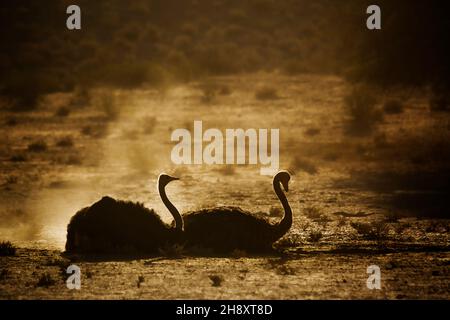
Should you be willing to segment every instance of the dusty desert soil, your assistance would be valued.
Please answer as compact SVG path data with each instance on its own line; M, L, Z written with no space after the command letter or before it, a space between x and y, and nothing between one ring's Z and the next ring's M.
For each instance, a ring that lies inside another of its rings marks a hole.
M393 191L364 188L353 179L352 171L386 167L406 168L409 164L384 158L400 136L414 133L425 127L450 128L448 115L431 115L422 92L409 92L403 113L386 116L374 135L364 138L346 137L345 132L346 115L343 100L350 86L338 77L314 76L288 77L271 74L257 74L237 77L228 77L156 90L113 91L99 90L92 92L89 103L80 98L74 102L71 94L55 94L46 98L38 110L25 113L1 111L0 182L0 240L10 240L19 248L15 257L0 257L0 299L109 299L217 299L373 299L448 299L450 293L449 270L450 220L399 212L387 206L385 200ZM284 254L251 258L239 251L232 257L192 257L181 251L176 258L161 257L103 261L70 260L62 255L67 222L76 211L105 195L141 202L157 211L169 224L171 219L159 199L154 186L159 172L167 172L182 178L168 186L168 195L181 212L215 205L235 205L254 212L271 212L275 221L279 216L277 200L271 189L271 178L259 175L259 166L176 166L170 162L170 133L177 128L192 128L193 120L202 120L205 128L280 128L280 169L288 169L294 174L288 197L294 213L293 227L279 245ZM66 289L64 269L72 262L82 269L82 289L78 291ZM382 271L382 290L366 289L367 266L377 264ZM276 96L263 99L255 98L255 91L268 86L275 89ZM380 156L373 147L380 140L387 145ZM372 231L356 230L354 224L367 224ZM56 112L62 107L68 107L71 113ZM403 93L391 93L395 98L403 99ZM38 283L47 274L49 281Z
M299 254L285 258L276 257L220 258L207 257L167 259L163 258L152 258L121 261L95 262L75 262L82 270L82 287L79 291L66 289L64 269L70 262L60 257L60 253L56 251L21 249L16 256L2 260L2 269L8 269L10 274L2 280L0 298L6 299L141 299L350 299L440 299L448 297L450 276L449 269L450 256L448 252L360 253L339 253L317 252ZM381 267L382 286L381 290L369 290L366 286L367 275L366 268L373 263ZM47 272L56 283L45 286L37 285L39 278ZM138 285L140 276L142 282Z

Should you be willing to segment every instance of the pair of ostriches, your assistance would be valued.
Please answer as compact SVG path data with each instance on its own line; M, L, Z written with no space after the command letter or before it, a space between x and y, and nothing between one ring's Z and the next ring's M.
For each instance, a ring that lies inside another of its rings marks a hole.
M236 249L250 253L271 251L274 242L281 238L290 228L292 224L292 212L282 188L287 192L290 176L288 172L282 170L273 177L273 188L284 209L284 216L278 223L272 224L262 217L258 217L237 207L219 207L186 213L182 216L168 198L165 191L166 184L178 179L162 173L158 179L158 191L163 202L174 218L174 225L170 226L164 223L153 209L147 209L141 204L104 197L96 203L77 212L72 218L68 226L66 248L67 253L95 254L134 253L156 254L160 252L161 248L178 244L187 248L199 248L218 253L230 253Z

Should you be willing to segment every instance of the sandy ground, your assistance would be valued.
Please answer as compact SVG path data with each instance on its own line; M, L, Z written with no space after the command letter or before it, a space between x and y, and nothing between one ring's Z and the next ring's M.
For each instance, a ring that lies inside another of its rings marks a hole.
M244 76L219 78L205 83L195 83L156 90L117 91L98 90L93 92L90 104L72 99L70 94L54 94L45 99L38 111L23 113L1 111L3 143L0 147L0 240L10 240L19 248L15 257L0 257L0 299L109 299L241 299L383 299L448 299L450 293L449 270L449 219L426 219L393 211L385 203L386 193L352 185L351 170L375 167L378 160L371 152L372 138L349 138L342 134L346 119L343 99L349 85L337 77L315 76L287 77L270 74ZM285 252L283 256L247 257L243 252L231 257L190 257L181 251L180 257L131 258L121 261L71 261L62 255L67 222L74 213L105 195L141 202L157 211L167 223L171 221L155 190L156 176L163 171L182 178L168 186L168 195L181 212L214 205L235 205L254 212L271 212L274 220L279 218L277 199L272 190L270 177L259 175L259 166L176 166L170 162L170 133L177 128L192 128L193 120L202 120L205 128L280 128L280 169L289 169L294 174L288 197L294 213L294 225L279 245ZM430 116L421 92L410 94L404 113L386 117L379 129L391 140L401 134L429 126L448 125L448 118ZM82 270L82 290L67 290L65 268L71 263L77 264ZM370 290L366 288L367 267L374 264L381 268L382 290ZM267 100L255 99L255 92L266 86L276 88L277 97ZM353 228L354 223L367 223L378 231L370 236ZM69 115L57 111L68 105ZM46 146L37 147L32 144L44 141ZM38 283L47 274L49 281Z
M90 262L73 262L81 268L81 290L68 290L65 283L68 276L64 272L70 261L60 258L60 253L56 251L20 249L16 257L2 259L1 268L9 270L8 276L1 280L0 298L5 299L191 299L402 299L437 299L448 298L450 274L449 270L450 256L448 252L356 253L313 252L293 255L286 258L276 257L218 258L208 257L167 259L163 258L152 258L122 261ZM381 269L381 290L369 290L366 285L368 265L378 265ZM49 274L54 283L37 285L43 274Z

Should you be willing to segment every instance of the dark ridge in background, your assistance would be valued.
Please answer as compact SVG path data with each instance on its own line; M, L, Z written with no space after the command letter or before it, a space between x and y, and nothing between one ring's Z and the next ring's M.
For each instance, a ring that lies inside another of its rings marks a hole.
M395 85L432 85L435 91L446 92L449 85L449 19L442 1L381 0L376 3L382 7L382 31L370 31L366 29L366 8L372 2L359 0L341 1L322 0L318 1L294 0L279 1L271 0L216 1L204 0L176 0L92 1L82 0L12 1L0 2L0 25L3 45L0 51L0 91L5 100L19 110L33 108L41 94L72 90L76 87L91 87L103 85L130 88L145 84L160 86L173 81L186 81L208 75L219 75L277 69L289 74L308 73L341 74L352 80L370 82L384 86ZM71 4L78 4L82 10L82 31L70 31L66 29L66 7Z

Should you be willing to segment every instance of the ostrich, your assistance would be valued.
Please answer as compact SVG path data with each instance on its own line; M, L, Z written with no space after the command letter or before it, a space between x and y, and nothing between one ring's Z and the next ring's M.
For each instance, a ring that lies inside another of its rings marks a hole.
M195 212L189 212L183 215L184 225L184 235L187 247L201 247L213 250L218 253L229 253L236 249L243 250L247 252L267 252L272 250L272 244L283 236L290 228L292 224L292 212L287 199L281 188L281 184L287 193L290 176L287 171L280 171L273 179L273 188L281 203L284 209L284 215L281 221L275 224L271 224L266 220L255 216L237 207L220 207L209 209L205 209Z
M165 190L166 185L172 181L178 179L162 173L158 178L157 188L161 199L174 218L176 227L170 227L163 222L153 209L147 209L142 204L114 199L106 196L89 207L80 210L71 218L67 231L66 253L157 253L159 248L180 241L183 228L183 219L175 207L168 199Z

